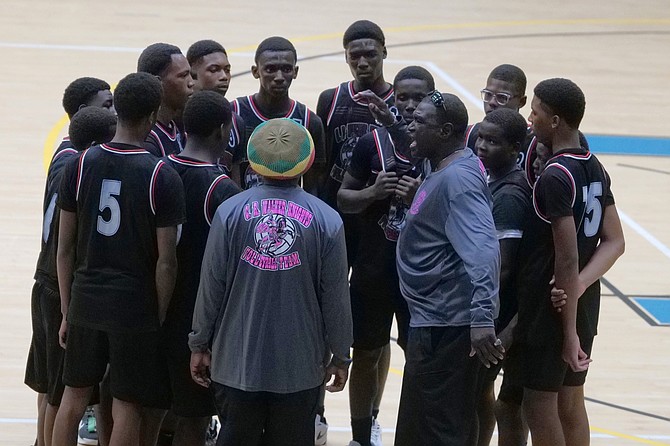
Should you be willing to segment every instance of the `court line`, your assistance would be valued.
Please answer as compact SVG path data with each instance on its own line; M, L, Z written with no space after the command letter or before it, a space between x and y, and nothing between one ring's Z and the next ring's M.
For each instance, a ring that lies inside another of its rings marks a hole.
M669 248L645 229L629 216L625 213L619 208L617 208L620 218L623 221L632 229L651 244L663 254L670 259L670 248Z
M621 163L617 163L618 166L635 169L651 172L662 174L670 175L670 172L668 171L657 169L649 168L641 166L637 166L628 164Z

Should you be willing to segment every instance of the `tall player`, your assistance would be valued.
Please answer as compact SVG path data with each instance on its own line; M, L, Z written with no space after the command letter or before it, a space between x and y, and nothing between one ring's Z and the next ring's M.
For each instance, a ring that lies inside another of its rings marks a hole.
M245 125L245 134L250 135L257 126L273 118L288 118L304 126L311 134L315 148L315 159L312 168L303 175L303 188L314 195L318 193L318 179L325 163L324 132L321 119L305 105L290 98L289 89L292 82L298 76L297 53L292 43L283 37L274 36L263 40L256 49L255 63L251 68L252 75L259 80L259 91L252 95L239 97L232 102L233 111L243 118ZM246 150L236 152L234 160L233 178L237 180L243 189L247 189L259 182L259 177L249 166Z
M231 67L226 50L221 44L212 40L200 40L189 47L186 57L191 67L191 72L194 83L194 91L203 91L210 90L219 93L225 97L228 90L231 78ZM238 151L246 151L245 143L246 137L243 133L245 127L244 122L240 116L234 113L232 117L232 124L228 148L219 161L220 165L224 168L227 175L231 175L232 161Z
M63 381L66 387L53 431L53 446L68 446L76 443L76 427L95 386L101 381L108 366L113 404L112 411L114 424L109 445L139 445L142 406L161 406L165 404L158 363L158 327L163 320L173 290L176 271L176 248L177 226L185 220L183 188L176 172L144 150L142 145L153 124L161 102L161 84L155 77L145 73L133 73L121 80L115 92L115 104L118 114L117 132L111 143L92 147L67 163L61 184L57 205L61 208L57 265L63 319L59 333L61 345L66 348Z
M371 102L374 113L378 108L384 111L376 118L386 126L376 129L360 138L353 151L350 163L338 194L338 205L342 213L353 213L360 216L360 240L352 270L350 291L354 324L353 361L349 391L353 445L370 446L381 446L381 430L377 418L389 367L390 332L394 314L398 323L398 344L405 349L409 324L409 314L405 300L400 293L396 265L396 242L405 222L405 217L420 181L422 160L412 157L409 149L410 139L406 131L406 122L411 122L417 106L435 88L433 76L425 68L410 66L399 71L394 80L395 102L399 114L404 120L396 120L384 101L368 90L357 95Z
M152 74L160 79L163 91L163 97L156 121L149 134L144 145L145 149L156 156L161 157L182 151L185 143L185 135L180 130L181 115L188 97L193 93L193 83L190 66L186 58L178 47L165 43L155 43L144 49L138 60L137 71Z
M588 445L590 436L583 391L598 319L600 295L599 279L623 252L623 239L607 172L597 159L587 150L581 147L578 128L584 113L585 99L582 90L570 80L557 78L542 81L535 87L529 120L538 141L550 149L552 154L533 189L534 216L526 230L520 247L522 264L519 285L519 318L518 325L523 363L524 409L534 445ZM550 281L554 275L556 287L565 291L567 299L558 318L552 313ZM620 237L612 238L608 235L618 233Z
M175 289L162 330L167 353L172 391L172 410L179 418L172 444L187 446L202 446L205 442L205 435L210 419L216 412L211 393L193 381L190 372L190 353L188 341L200 276L200 270L211 223L217 208L226 199L237 193L239 189L231 179L221 172L217 162L226 148L232 123L230 104L222 95L209 91L203 91L194 94L187 104L183 114L184 128L189 135L184 151L179 154L168 155L167 161L180 175L185 189L187 222L183 225L177 248L178 271Z

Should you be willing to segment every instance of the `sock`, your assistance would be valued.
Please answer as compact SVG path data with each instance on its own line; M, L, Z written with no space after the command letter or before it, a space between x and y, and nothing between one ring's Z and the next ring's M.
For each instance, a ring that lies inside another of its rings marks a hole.
M361 444L361 446L370 446L370 442L372 422L372 417L367 417L360 419L351 419L352 430L352 434L353 440Z

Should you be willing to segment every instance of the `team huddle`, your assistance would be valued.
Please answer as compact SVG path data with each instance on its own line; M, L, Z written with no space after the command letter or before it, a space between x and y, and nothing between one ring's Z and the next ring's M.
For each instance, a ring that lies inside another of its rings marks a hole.
M486 116L472 126L466 107L456 95L437 91L431 73L418 65L402 68L391 83L384 79L385 37L378 25L361 19L344 31L343 46L353 79L321 92L315 112L288 95L298 72L296 48L284 37L268 37L257 47L251 72L259 82L259 91L227 102L231 71L225 47L210 39L194 43L184 55L178 47L160 42L147 47L138 58L137 71L121 79L112 94L109 83L90 77L74 80L64 92L63 106L70 119L69 133L52 156L45 187L43 232L32 297L33 335L24 382L38 393L37 445L220 445L319 446L327 444L326 391L341 392L348 381L352 437L349 446L381 446L382 428L377 420L390 362L393 318L406 359L394 443L398 445L489 445L497 423L498 445L534 446L588 446L590 435L583 390L597 328L601 278L624 251L624 241L608 174L578 129L585 110L585 95L572 81L561 78L546 79L534 87L528 121L518 112L527 104L525 73L515 65L500 65L491 71L481 92ZM502 371L502 382L496 399L494 383Z

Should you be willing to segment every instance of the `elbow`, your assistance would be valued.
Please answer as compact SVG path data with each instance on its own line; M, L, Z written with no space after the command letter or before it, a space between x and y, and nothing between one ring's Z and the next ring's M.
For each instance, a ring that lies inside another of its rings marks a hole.
M345 192L344 194L342 189L341 187L337 194L337 205L340 212L347 214L352 213L352 209L348 206L349 204L348 200L346 199Z
M617 244L617 248L616 255L617 253L617 258L622 256L624 254L625 250L625 240L622 236L621 238Z

